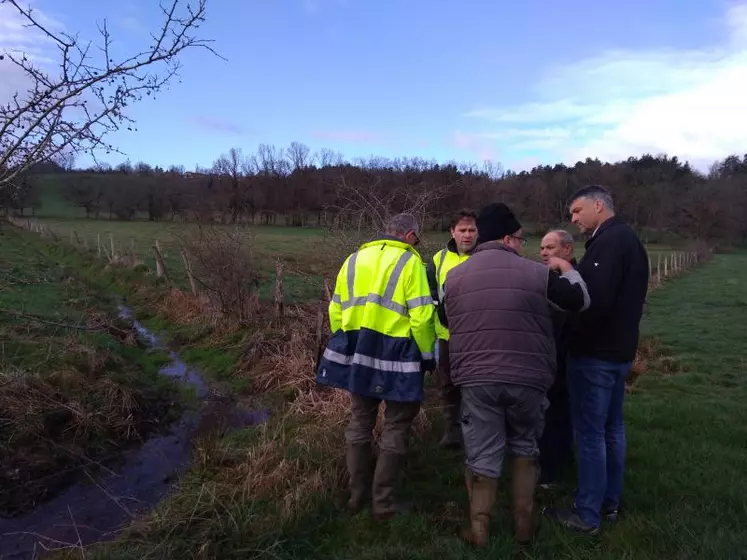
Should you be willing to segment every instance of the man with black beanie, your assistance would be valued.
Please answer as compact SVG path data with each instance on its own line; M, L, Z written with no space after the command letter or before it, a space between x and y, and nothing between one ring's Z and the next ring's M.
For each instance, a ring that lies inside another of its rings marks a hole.
M530 542L534 533L533 498L537 475L537 437L541 429L543 400L555 376L556 358L552 316L552 308L581 312L589 306L588 292L581 277L566 260L551 258L547 266L522 258L521 253L525 241L519 221L505 204L495 203L482 208L477 220L478 243L470 259L451 270L444 285L444 305L439 308L440 318L450 331L450 356L453 382L462 392L462 430L466 456L465 478L470 500L470 528L464 532L464 538L478 547L487 545L489 524L506 446L513 457L513 508L516 541L523 544Z

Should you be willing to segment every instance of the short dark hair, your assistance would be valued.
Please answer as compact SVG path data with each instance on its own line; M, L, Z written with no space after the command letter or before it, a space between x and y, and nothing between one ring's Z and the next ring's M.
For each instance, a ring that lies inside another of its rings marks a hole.
M470 209L462 209L452 215L449 228L454 229L459 222L463 219L467 218L477 221L477 213Z
M580 198L589 198L593 200L600 200L609 211L614 211L614 205L612 195L605 187L595 184L588 185L581 188L575 192L568 202L568 206Z

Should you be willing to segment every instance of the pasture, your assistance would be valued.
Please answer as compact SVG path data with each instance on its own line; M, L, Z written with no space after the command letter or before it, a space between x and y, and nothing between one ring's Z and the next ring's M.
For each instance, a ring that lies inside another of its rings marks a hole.
M258 256L263 279L260 295L268 298L274 287L275 262L279 259L283 264L286 276L286 297L290 304L318 299L324 276L333 279L345 256L356 248L356 242L364 239L339 241L333 233L321 228L305 227L216 225L214 227L240 235ZM40 218L34 221L45 225L65 240L96 251L99 242L108 251L113 242L116 252L133 250L148 268L155 271L156 261L152 248L156 241L162 251L167 269L172 279L183 288L187 286L184 263L180 253L180 241L196 233L198 225L179 222L168 222L96 220L81 218ZM436 252L442 249L449 238L449 233L428 231L423 234L419 251L424 260L429 261ZM664 257L678 247L672 245L648 244L647 248L654 268L660 255ZM523 251L528 258L539 259L540 236L527 235L528 242ZM577 257L583 256L583 242L579 237L575 249Z

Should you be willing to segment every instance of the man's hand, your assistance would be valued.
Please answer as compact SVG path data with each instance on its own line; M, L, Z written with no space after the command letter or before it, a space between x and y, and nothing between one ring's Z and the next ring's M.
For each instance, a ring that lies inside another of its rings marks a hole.
M556 257L550 257L547 264L552 270L556 270L563 274L570 272L573 268L569 261Z

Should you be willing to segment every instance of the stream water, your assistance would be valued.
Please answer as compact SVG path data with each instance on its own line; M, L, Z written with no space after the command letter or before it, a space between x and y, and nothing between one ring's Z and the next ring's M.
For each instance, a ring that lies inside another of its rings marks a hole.
M22 516L10 519L0 518L0 560L16 560L36 558L44 555L46 551L77 545L83 546L113 539L126 524L151 509L174 488L180 474L190 465L192 457L192 441L196 435L206 429L223 433L266 421L270 411L242 409L228 398L212 394L200 372L187 366L176 352L169 352L171 361L160 369L161 374L177 379L195 390L199 401L199 406L184 413L168 432L151 437L139 447L125 451L116 464L101 475L78 482L56 497L39 505L36 509ZM163 349L161 341L134 318L130 309L120 306L120 317L128 320L152 349Z

